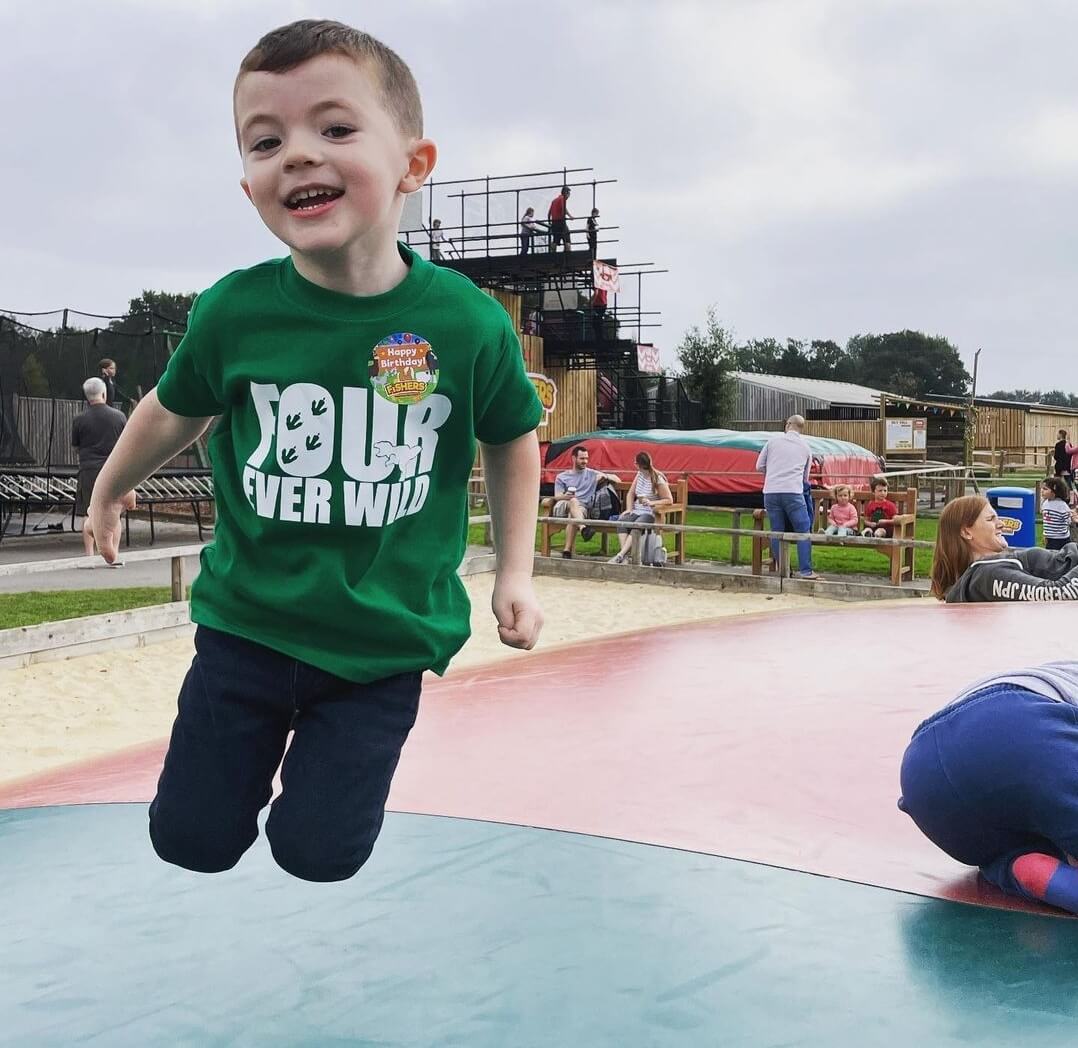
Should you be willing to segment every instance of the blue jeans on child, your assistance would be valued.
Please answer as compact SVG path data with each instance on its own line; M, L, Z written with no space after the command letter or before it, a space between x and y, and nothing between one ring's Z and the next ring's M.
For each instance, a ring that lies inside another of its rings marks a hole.
M770 530L788 532L807 533L811 531L811 519L803 495L791 493L764 493L764 507L769 519ZM807 541L800 541L796 544L797 550L798 570L801 575L812 573L811 550L811 543ZM778 540L771 540L772 559L778 561Z
M414 671L365 684L351 682L243 638L200 626L195 635L196 656L181 688L178 711L155 798L149 809L151 842L161 859L198 872L219 872L232 868L258 835L257 817L271 798L273 777L285 752L289 731L295 731L281 770L282 791L271 807L265 830L276 862L287 872L310 881L340 881L353 875L369 857L383 822L385 803L401 749L417 716L422 674Z
M998 684L978 692L960 704L937 713L918 726L902 760L900 809L911 817L925 836L958 862L979 867L986 878L1009 894L1029 897L1016 882L1010 866L1022 853L1041 852L1065 860L1065 852L1078 848L1078 707L1049 699L1014 685Z

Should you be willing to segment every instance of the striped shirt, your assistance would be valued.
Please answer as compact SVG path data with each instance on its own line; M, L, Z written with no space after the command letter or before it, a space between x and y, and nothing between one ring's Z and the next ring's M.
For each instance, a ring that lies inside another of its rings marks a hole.
M1045 538L1070 539L1070 507L1060 499L1051 499L1043 502L1042 507L1043 533Z
M652 483L649 474L645 472L637 472L634 484L634 505L638 503L641 498L646 498L653 502L661 497L658 490ZM661 473L657 473L660 482L666 482L665 476Z

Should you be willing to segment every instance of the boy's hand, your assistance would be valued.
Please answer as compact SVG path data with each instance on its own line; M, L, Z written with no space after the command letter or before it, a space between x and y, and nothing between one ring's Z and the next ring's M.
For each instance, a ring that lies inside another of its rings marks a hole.
M96 542L99 551L104 560L110 564L117 560L120 534L120 515L122 510L134 509L136 499L134 491L129 491L119 499L110 501L99 501L92 495L87 519L83 527Z
M510 647L529 650L536 645L543 623L542 610L535 595L530 576L520 576L496 579L491 602L493 612L498 623L498 631L501 642Z

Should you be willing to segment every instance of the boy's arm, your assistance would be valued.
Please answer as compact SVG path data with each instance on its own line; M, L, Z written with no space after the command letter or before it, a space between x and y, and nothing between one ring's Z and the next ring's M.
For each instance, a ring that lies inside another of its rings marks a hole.
M496 574L492 605L502 643L515 648L531 649L537 641L543 622L542 612L534 593L531 579L533 566L537 499L540 475L540 460L536 433L532 431L504 444L481 444L488 499L494 534L496 557Z
M175 414L160 404L155 391L151 391L136 407L95 483L91 499L88 524L104 559L110 564L117 558L120 527L120 514L124 495L149 476L162 465L193 442L206 428L212 418L190 418Z

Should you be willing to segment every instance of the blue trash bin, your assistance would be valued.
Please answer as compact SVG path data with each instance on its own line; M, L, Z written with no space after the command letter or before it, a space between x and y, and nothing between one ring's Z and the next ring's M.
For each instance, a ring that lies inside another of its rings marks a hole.
M986 496L998 515L1003 525L1003 533L1009 545L1017 549L1037 546L1035 502L1035 490L1016 487L996 487L986 491Z

